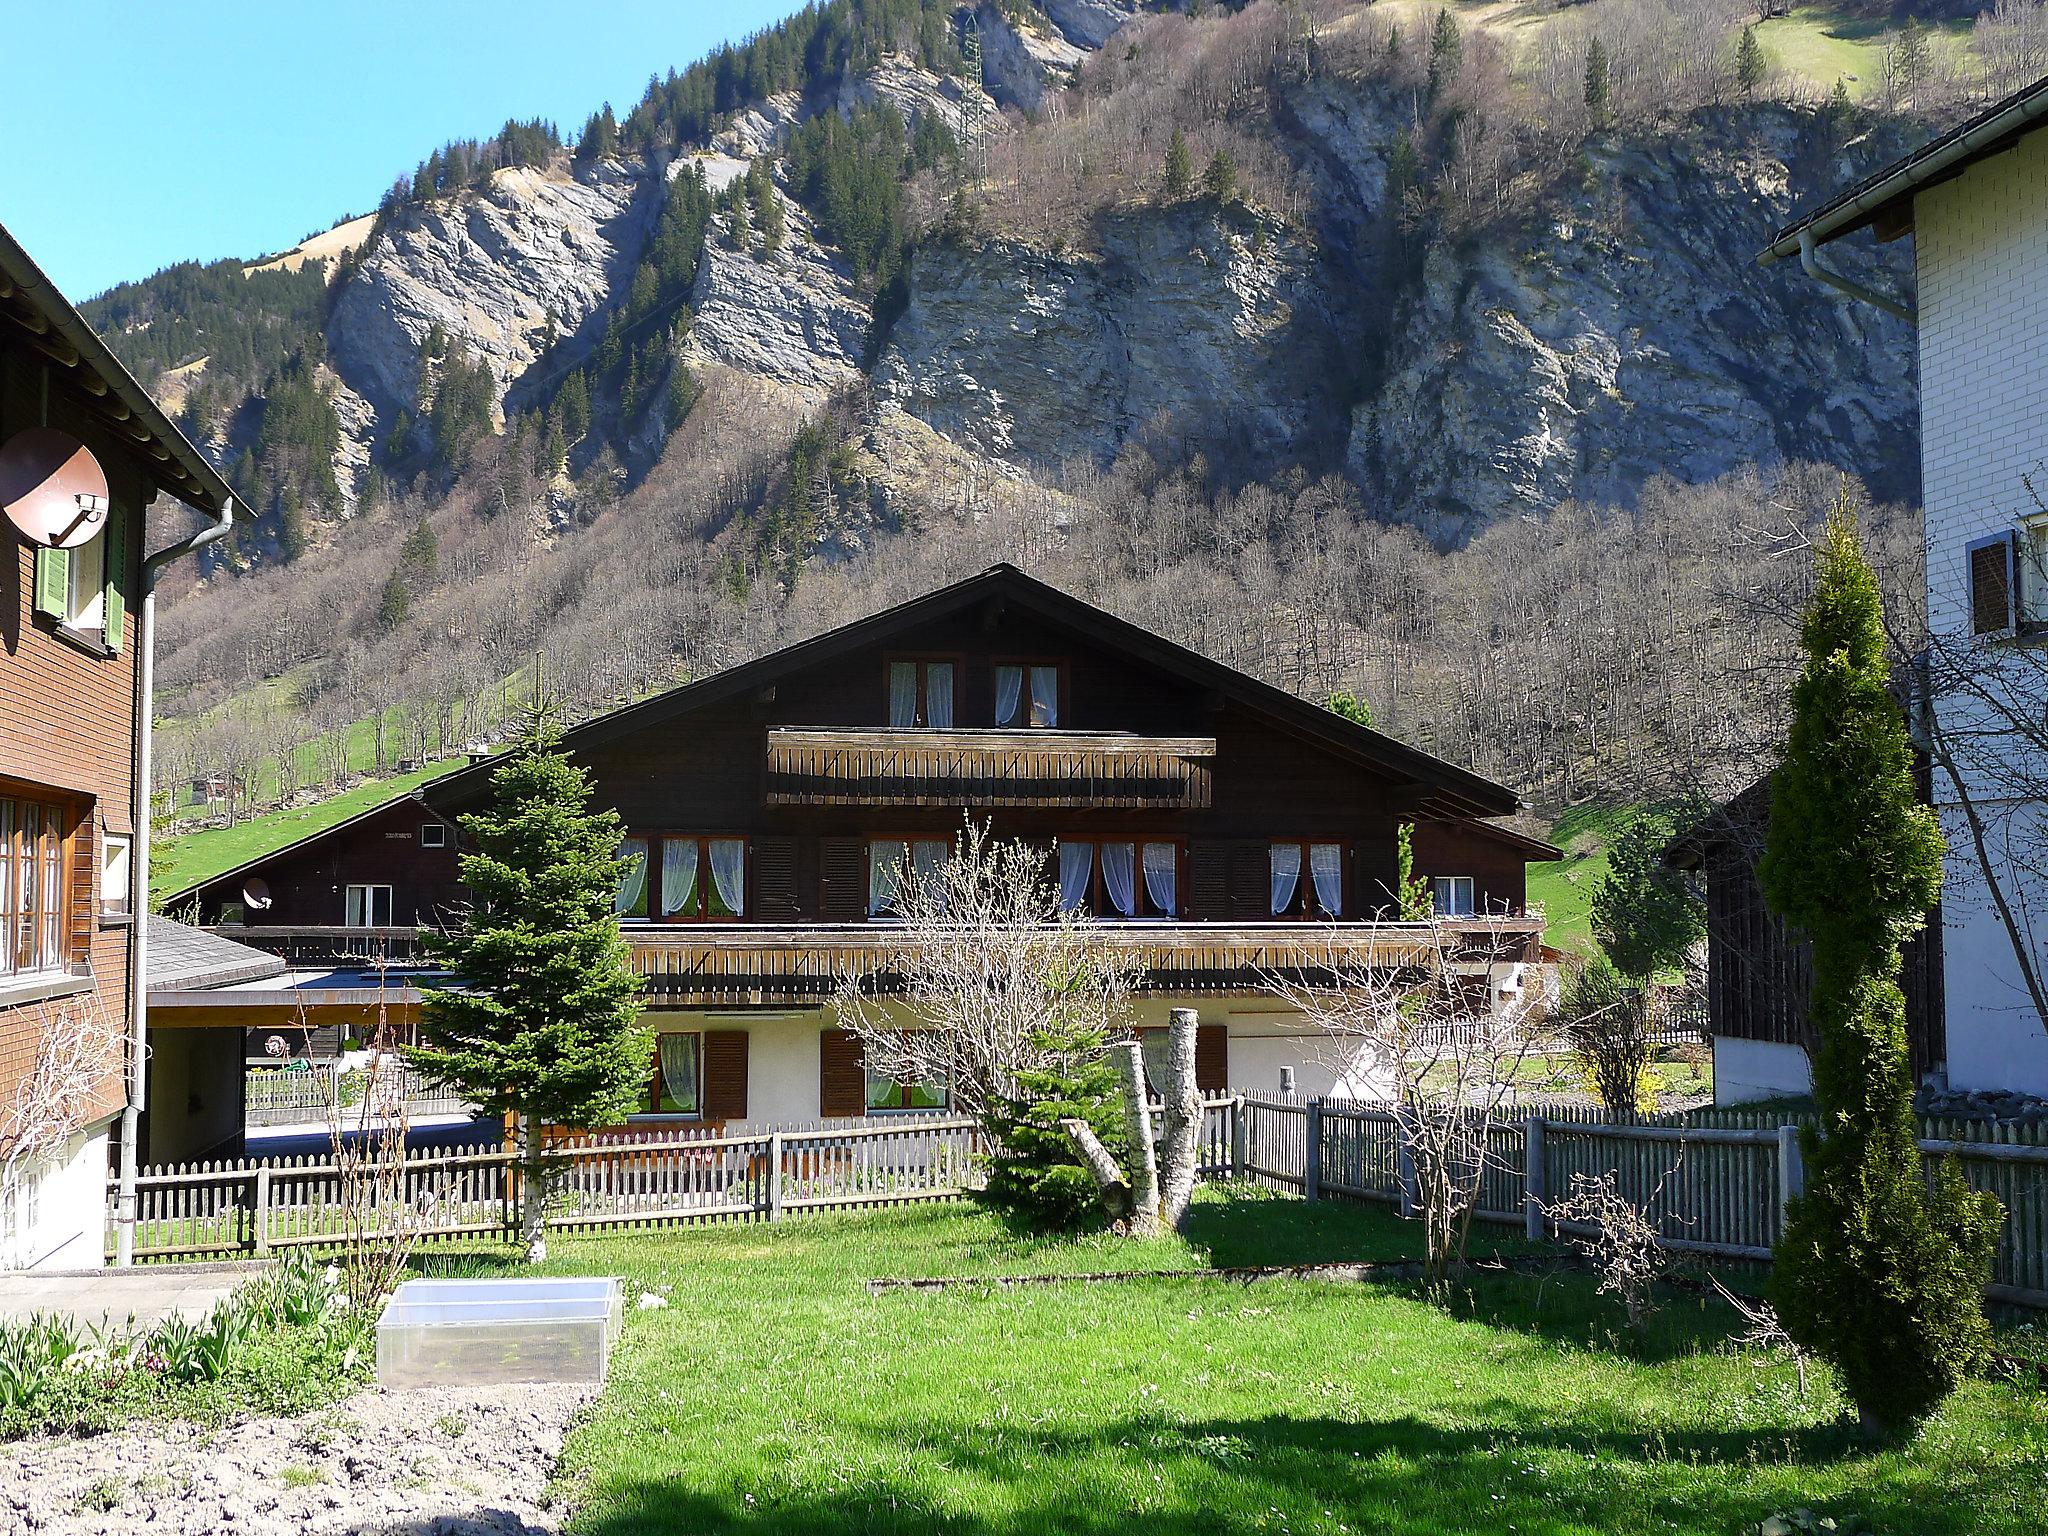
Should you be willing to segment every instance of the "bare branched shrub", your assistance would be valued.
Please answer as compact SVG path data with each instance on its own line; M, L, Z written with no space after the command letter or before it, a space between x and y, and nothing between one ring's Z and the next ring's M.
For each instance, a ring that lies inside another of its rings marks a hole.
M90 992L37 1009L34 1056L0 1114L0 1212L13 1213L22 1182L41 1170L95 1112L111 1108L110 1092L118 1103L119 1077L125 1054L123 1029Z
M1331 1062L1342 1078L1363 1079L1395 1108L1413 1203L1424 1226L1426 1280L1439 1290L1462 1259L1488 1170L1507 1170L1496 1133L1506 1131L1519 1067L1549 1039L1549 1027L1529 988L1498 1001L1493 983L1497 970L1523 962L1528 952L1527 933L1500 917L1433 921L1418 962L1390 967L1349 966L1311 978L1276 974L1268 982L1329 1044Z
M1804 1401L1808 1388L1806 1354L1785 1330L1774 1308L1766 1300L1742 1296L1730 1290L1717 1279L1709 1275L1708 1282L1717 1295L1737 1312L1748 1326L1734 1341L1740 1346L1767 1352L1786 1351L1795 1363L1800 1398Z
M1622 1303L1630 1327L1640 1330L1654 1311L1654 1289L1667 1263L1667 1250L1662 1246L1652 1209L1637 1205L1621 1192L1617 1173L1612 1170L1598 1177L1574 1173L1568 1195L1543 1207L1547 1219L1567 1229L1567 1239L1591 1264L1599 1280L1597 1293L1613 1295Z
M1654 1107L1649 1078L1651 1059L1651 988L1629 983L1602 954L1577 961L1561 993L1558 1015L1573 1054L1604 1109L1612 1117L1625 1120Z

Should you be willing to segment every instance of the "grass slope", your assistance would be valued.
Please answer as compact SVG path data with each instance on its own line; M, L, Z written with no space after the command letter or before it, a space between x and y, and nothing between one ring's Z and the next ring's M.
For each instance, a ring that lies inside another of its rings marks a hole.
M1837 78L1844 80L1852 97L1860 100L1877 90L1881 81L1883 44L1886 31L1894 29L1893 20L1855 14L1827 6L1801 6L1784 16L1757 23L1757 38L1774 67L1799 77L1821 92L1831 91ZM1923 22L1930 45L1954 57L1967 49L1971 23L1967 19Z
M261 814L227 828L211 829L165 838L158 845L161 855L151 873L152 894L159 898L213 876L408 793L423 784L466 765L466 759L453 759L429 765L415 773L361 784L333 798L304 807Z
M1398 1287L1279 1281L1250 1287L1175 1273L1203 1265L1394 1256L1413 1252L1415 1228L1376 1210L1203 1195L1186 1237L1143 1246L1097 1237L1060 1241L1016 1237L973 1208L929 1207L801 1221L557 1241L553 1272L617 1274L668 1297L666 1310L630 1310L606 1392L567 1445L561 1473L571 1536L645 1536L676 1531L835 1536L839 1533L1317 1533L1716 1533L1750 1531L1772 1511L1803 1506L1895 1536L2011 1536L2036 1531L2048 1439L2048 1397L1986 1382L1970 1384L1918 1442L1876 1454L1857 1446L1825 1371L1802 1403L1790 1361L1731 1352L1732 1315L1690 1296L1673 1296L1640 1340L1585 1277L1484 1277L1447 1308ZM869 1295L870 1275L1065 1273L1109 1268L1156 1270L1157 1278L1112 1284Z
M1551 828L1550 841L1567 852L1564 860L1528 865L1527 898L1544 906L1546 926L1545 938L1554 948L1587 955L1596 948L1591 929L1590 906L1594 890L1608 870L1607 845L1638 808L1633 806L1588 805L1570 810Z

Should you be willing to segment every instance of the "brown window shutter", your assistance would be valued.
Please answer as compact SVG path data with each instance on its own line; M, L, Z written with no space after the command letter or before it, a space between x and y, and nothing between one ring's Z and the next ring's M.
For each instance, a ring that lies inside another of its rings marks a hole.
M1220 1094L1228 1091L1228 1025L1220 1024L1198 1024L1196 1042L1196 1076L1198 1089L1205 1094Z
M1973 545L1968 552L1972 632L1978 635L1998 633L2015 628L2015 599L2013 561L2013 540L2009 534Z
M767 921L793 921L799 914L797 899L797 852L794 838L757 838L752 845L754 867L756 916Z
M1199 920L1219 920L1229 914L1228 884L1229 848L1221 843L1196 841L1189 846L1189 880L1188 915Z
M1271 917L1270 846L1259 842L1240 842L1231 845L1229 871L1229 916L1235 919L1259 919Z
M862 1044L852 1032L839 1029L827 1029L822 1032L820 1063L820 1114L827 1118L860 1117L866 1113L866 1091Z
M867 914L868 874L865 842L857 838L828 838L823 840L821 850L821 910L827 922L850 922L863 920Z
M706 1119L725 1121L746 1119L748 1112L748 1065L749 1033L744 1030L706 1031L704 1038L703 1065L704 1070L703 1113Z

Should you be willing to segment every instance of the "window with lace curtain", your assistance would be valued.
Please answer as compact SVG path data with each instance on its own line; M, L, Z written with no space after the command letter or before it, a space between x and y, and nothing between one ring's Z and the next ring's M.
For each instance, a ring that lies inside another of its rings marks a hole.
M954 727L958 666L956 657L899 657L888 660L886 673L889 726L893 728L946 730Z
M66 814L61 806L33 799L0 797L0 979L66 971L71 961L67 941L68 882L66 876Z
M1283 918L1335 919L1345 915L1344 845L1328 841L1275 841L1269 845L1270 915Z
M1064 712L1065 666L1058 662L998 659L993 666L994 696L993 723L999 728L1030 728L1053 729L1061 726Z
M665 834L625 839L620 850L624 863L616 909L621 917L669 922L710 922L738 920L746 914L747 841L744 837L701 834Z

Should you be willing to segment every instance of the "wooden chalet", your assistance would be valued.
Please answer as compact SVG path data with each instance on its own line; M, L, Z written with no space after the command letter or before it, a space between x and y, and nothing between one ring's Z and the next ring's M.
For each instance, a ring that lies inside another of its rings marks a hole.
M967 815L1047 848L1064 900L1091 913L1144 973L1143 1024L1161 1026L1176 1003L1201 1010L1205 1086L1274 1088L1287 1066L1303 1091L1328 1091L1342 1076L1269 989L1271 973L1416 961L1433 942L1427 926L1394 921L1398 826L1412 821L1417 872L1431 880L1441 911L1514 934L1515 958L1474 963L1475 983L1514 992L1535 955L1542 921L1525 911L1525 864L1558 853L1498 822L1518 809L1507 789L1203 657L1005 566L587 723L567 733L566 745L629 827L619 908L660 1039L646 1113L729 1122L849 1116L934 1105L934 1090L870 1080L827 1004L841 974L871 974L884 989L892 898L905 871L945 858ZM455 819L489 795L487 761L171 898L222 932L302 961L404 952L416 924L435 925L460 910Z

